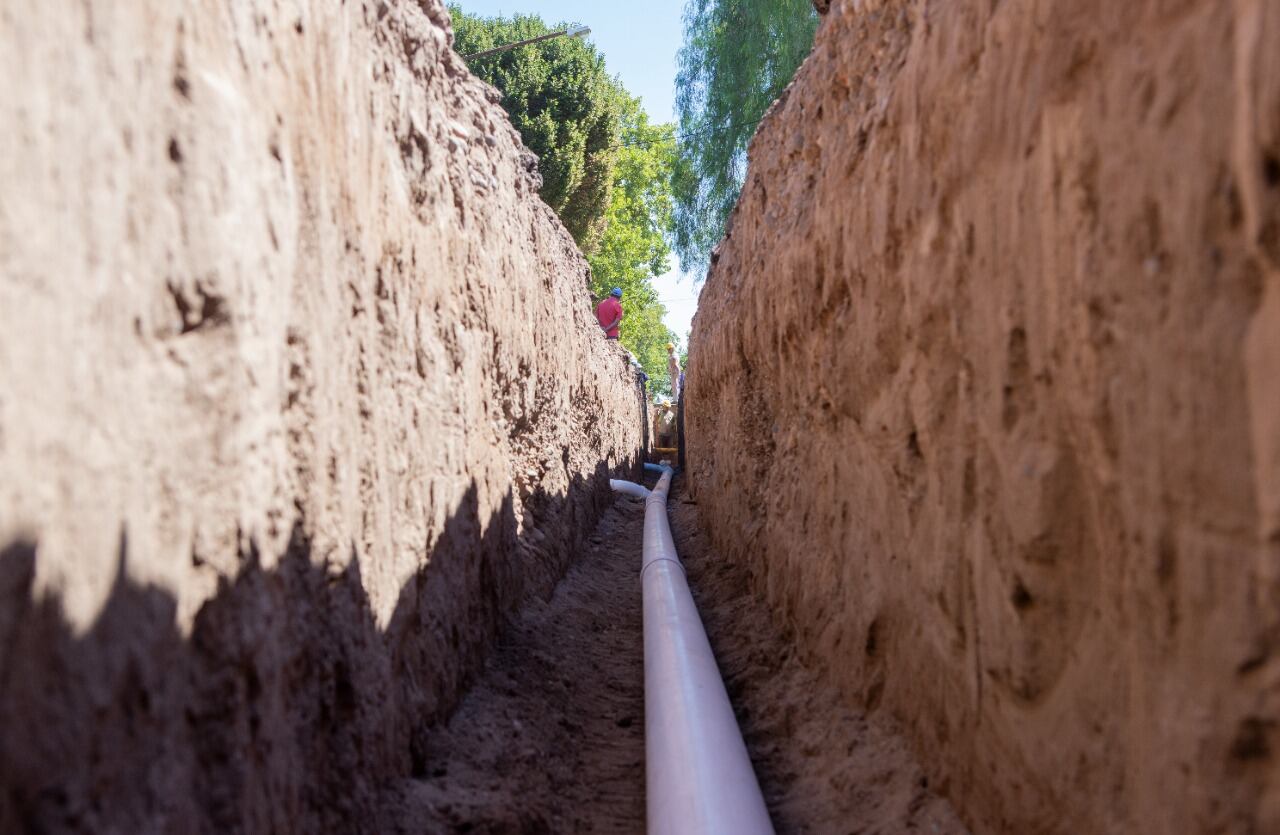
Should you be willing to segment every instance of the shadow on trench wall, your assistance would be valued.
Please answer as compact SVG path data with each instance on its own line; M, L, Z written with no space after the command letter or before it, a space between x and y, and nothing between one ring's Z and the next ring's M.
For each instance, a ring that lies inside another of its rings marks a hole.
M511 495L487 524L481 524L474 482L417 574L403 586L386 630L378 628L355 557L341 570L315 562L305 521L299 521L277 566L266 570L254 542L241 546L241 571L200 608L189 638L175 627L176 600L168 591L130 579L128 530L120 530L117 579L98 618L82 635L73 631L56 596L31 597L40 543L14 540L0 549L0 832L376 832L377 794L382 782L427 772L433 754L423 743L431 726L446 719L480 667L507 616L532 594L549 595L612 497L603 462L591 478L576 478L565 495L533 494L524 501L538 523L518 534Z

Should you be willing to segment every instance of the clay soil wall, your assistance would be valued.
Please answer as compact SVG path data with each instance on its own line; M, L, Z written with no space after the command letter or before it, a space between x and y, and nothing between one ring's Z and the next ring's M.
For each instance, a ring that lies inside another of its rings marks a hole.
M43 2L16 0L0 12L0 832L340 832L364 830L379 781L428 770L425 728L449 712L508 612L532 595L548 595L610 497L606 478L637 469L645 409L635 376L617 347L601 340L588 303L585 262L538 192L537 166L487 89L451 50L448 16L440 2Z
M813 54L755 135L743 195L708 276L692 335L686 404L691 477L705 522L727 557L748 561L760 596L849 697L902 722L938 785L979 833L1256 833L1280 831L1280 585L1280 5L1264 0L1058 0L1046 2L836 0L821 24Z

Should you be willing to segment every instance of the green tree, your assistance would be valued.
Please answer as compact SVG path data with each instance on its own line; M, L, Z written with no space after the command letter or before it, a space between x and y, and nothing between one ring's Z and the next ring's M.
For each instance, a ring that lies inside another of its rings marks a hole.
M668 271L670 251L669 234L673 209L671 183L675 160L674 126L667 124L652 126L639 100L619 88L616 101L620 122L620 143L616 149L615 174L604 234L598 250L588 257L592 268L592 293L599 300L615 286L623 288L625 317L619 333L622 344L634 353L649 376L651 390L660 394L671 391L666 370L666 343L675 341L675 335L663 322L666 311L653 286L653 277Z
M539 158L543 185L539 194L557 213L583 252L594 252L604 231L613 178L613 150L618 141L617 83L605 73L603 58L591 44L579 39L559 38L472 60L468 66L478 76L502 92L502 104L525 143ZM456 50L465 55L556 31L535 16L517 15L511 18L478 18L451 4Z
M599 301L615 286L624 289L624 317L619 341L636 355L657 393L668 391L665 344L676 337L663 323L666 312L653 287L653 277L668 270L673 209L672 184L676 155L673 125L651 125L639 101L605 72L604 63L594 48L580 41L559 38L470 61L471 70L503 93L502 104L527 146L539 155L544 184L540 195L558 214L592 264L592 292ZM464 55L555 31L535 16L484 19L463 13L455 4L450 8L455 30L455 48Z
M723 235L725 221L737 201L745 174L747 145L766 110L788 84L812 46L818 18L810 0L689 0L686 6L684 43L679 53L676 104L680 127L679 160L674 180L674 245L686 272L704 271L711 250Z

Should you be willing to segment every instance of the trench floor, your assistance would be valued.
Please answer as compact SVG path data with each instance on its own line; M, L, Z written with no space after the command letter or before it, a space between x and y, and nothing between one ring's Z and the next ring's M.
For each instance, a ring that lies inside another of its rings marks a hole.
M395 832L408 833L639 833L644 831L643 658L639 570L644 502L619 496L550 600L529 605L507 630L480 677L448 722L431 733L432 768L426 778L399 783ZM745 567L718 558L702 534L697 508L676 483L669 505L673 534L723 674L776 827L779 833L966 833L947 802L932 791L926 777L891 724L853 709L798 657L791 642L753 595Z

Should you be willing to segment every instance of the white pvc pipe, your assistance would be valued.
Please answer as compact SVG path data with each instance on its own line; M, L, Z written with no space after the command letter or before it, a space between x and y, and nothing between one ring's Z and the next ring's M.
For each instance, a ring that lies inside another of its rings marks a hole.
M663 475L646 499L642 569L645 681L647 831L652 835L772 835L773 829L742 737L673 543L665 506L672 472L663 467Z
M632 482L615 479L610 479L610 487L615 491L643 499L647 499L650 494L649 490L641 485Z

